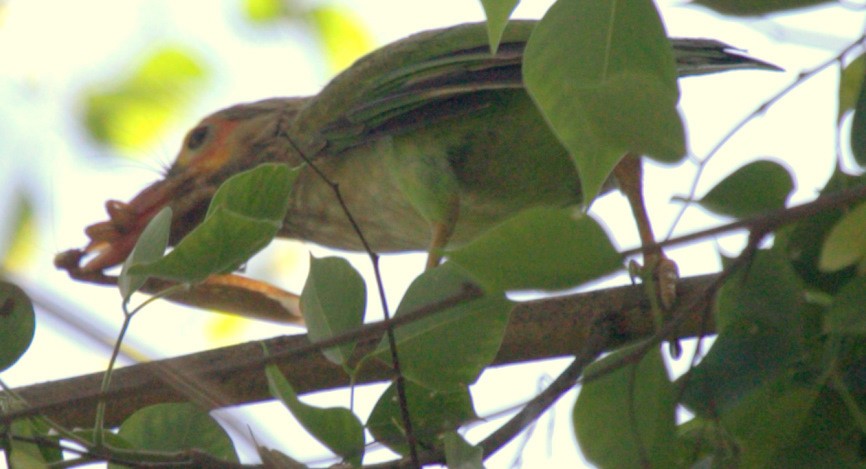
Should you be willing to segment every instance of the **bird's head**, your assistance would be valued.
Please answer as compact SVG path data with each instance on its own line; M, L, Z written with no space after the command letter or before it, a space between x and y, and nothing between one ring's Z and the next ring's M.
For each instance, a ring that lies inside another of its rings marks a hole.
M84 252L95 255L83 267L84 271L99 271L120 264L128 256L146 225L164 207L169 206L174 210L169 244L175 244L202 221L212 197L220 185L231 176L266 162L283 162L293 166L302 162L283 138L303 102L303 98L276 98L238 105L216 112L206 117L186 134L177 157L163 179L150 185L127 203L111 199L106 204L109 220L90 225L85 231L90 241Z

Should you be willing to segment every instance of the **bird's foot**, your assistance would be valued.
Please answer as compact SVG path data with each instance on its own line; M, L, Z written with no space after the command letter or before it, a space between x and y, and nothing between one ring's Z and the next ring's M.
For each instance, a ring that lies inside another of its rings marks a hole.
M639 277L646 287L646 292L649 297L652 308L656 330L660 330L673 307L677 298L677 284L679 280L678 266L675 262L665 256L661 251L657 253L646 255L644 259L645 264L641 265L632 259L629 263L628 270L633 281ZM677 359L683 352L678 340L672 339L670 343L670 354Z

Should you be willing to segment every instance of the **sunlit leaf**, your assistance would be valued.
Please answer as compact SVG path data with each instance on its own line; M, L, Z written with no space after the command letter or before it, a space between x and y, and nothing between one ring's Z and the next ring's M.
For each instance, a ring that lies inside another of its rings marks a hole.
M527 90L575 161L580 176L586 204L593 200L622 156L628 152L645 154L664 162L678 162L685 154L685 138L683 126L676 107L679 94L673 53L654 4L651 0L620 1L614 0L585 2L577 0L560 0L553 5L536 27L526 47L523 72Z
M699 201L702 206L716 213L734 217L746 217L775 209L783 208L794 187L794 181L789 171L783 165L767 160L760 160L748 164L738 169L720 182Z
M172 215L171 207L165 207L150 221L142 232L130 254L124 262L118 281L119 290L124 301L128 301L131 295L144 285L148 277L144 275L134 275L129 273L129 269L135 265L153 262L162 257L168 244Z
M209 72L195 54L178 46L169 45L153 51L127 76L113 83L94 85L86 94L84 108L84 122L91 136L101 143L123 150L136 150L144 148L153 143L172 122L175 117L182 115L185 108L191 103L208 78Z
M226 432L208 413L189 403L165 403L148 406L137 411L125 420L120 427L118 435L138 449L169 452L190 450L194 448L218 458L237 463L238 457L231 440ZM125 467L118 465L110 465L111 468Z
M23 419L14 421L4 431L4 438L0 440L0 449L5 453L6 459L12 469L21 468L46 469L50 467L48 462L56 462L62 459L56 456L62 456L58 450L52 451L51 445L39 445L30 441L23 440L48 436L35 428L34 421Z
M487 22L488 35L491 49L494 54L496 52L505 28L512 13L521 0L480 0L485 11Z
M25 292L16 285L6 282L0 281L0 372L10 367L21 357L31 344L35 330L35 317L32 302Z
M0 239L0 265L10 270L22 269L35 253L37 235L36 230L36 221L33 210L33 203L29 194L21 189L14 193L15 200L12 205L12 216L5 219L10 229L6 233L5 239Z
M348 8L326 5L315 7L310 13L310 19L318 32L331 71L336 72L342 71L363 55L373 49L374 43L372 36L360 17L354 14Z
M513 304L500 293L491 292L480 298L467 301L397 328L394 333L401 362L401 372L406 378L429 388L441 391L460 389L475 382L485 367L490 364L499 349ZM397 310L395 318L463 294L474 280L455 266L447 264L427 271L411 284ZM383 339L373 356L390 364L389 342Z
M853 265L861 263L866 253L866 203L860 203L843 216L832 229L824 242L819 263L819 268L824 271L835 271Z
M524 211L482 235L467 245L448 252L448 259L460 265L486 284L502 290L527 290L532 289L553 290L569 288L614 272L622 267L621 257L614 248L605 232L594 219L571 209L536 208Z
M814 6L826 3L831 3L831 0L692 0L691 3L707 7L720 13L728 15L749 16L761 15Z
M442 433L451 432L464 423L477 418L473 407L472 400L467 388L458 389L452 392L444 392L434 391L411 382L405 382L406 397L414 435L422 447L433 448L442 448L443 442L439 437ZM375 439L400 454L408 454L408 448L405 442L405 430L396 391L396 387L393 383L380 397L368 418L367 427Z
M263 164L251 170L232 176L219 189L213 199L205 220L190 233L166 256L152 263L135 265L129 269L130 274L151 276L192 283L199 282L211 275L235 270L251 256L266 246L273 239L281 225L288 207L288 198L298 171L281 164Z
M674 392L658 347L647 352L638 363L626 362L619 368L599 378L591 380L582 386L573 410L573 424L579 445L587 459L600 467L673 467L677 452L675 444ZM615 363L635 349L626 348L608 356L587 368L584 375L588 376Z
M336 454L344 458L355 466L359 465L364 452L364 433L362 424L354 414L348 409L339 407L323 408L314 407L301 402L290 384L275 365L268 365L265 370L271 395L281 400L305 429L315 438Z
M362 326L366 303L366 286L360 274L343 258L331 257L320 259L311 256L310 271L302 293L300 303L308 333L311 342L316 342ZM355 341L339 346L323 350L324 355L331 361L337 364L346 364L351 357Z
M242 10L247 19L254 23L264 24L273 22L282 18L286 12L286 2L283 0L243 0Z

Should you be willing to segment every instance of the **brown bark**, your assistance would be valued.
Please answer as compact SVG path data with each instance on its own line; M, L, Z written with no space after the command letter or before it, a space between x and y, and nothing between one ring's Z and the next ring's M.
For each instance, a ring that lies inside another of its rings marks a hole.
M266 363L260 343L256 342L215 349L186 356L129 366L115 371L107 396L106 425L115 426L137 409L155 403L192 400L210 408L262 401L270 398L263 370ZM653 319L642 286L637 285L520 303L514 309L501 347L493 365L502 365L576 354L590 334L593 325L603 321L613 334L605 348L610 349L622 344L654 333ZM16 390L29 404L29 408L0 415L0 423L22 416L43 413L68 426L92 426L103 373L88 375L23 387ZM347 386L350 380L343 370L325 359L315 346L311 346L305 335L275 337L265 342L271 355L299 393L304 393ZM677 333L677 337L690 337L714 331L711 315L706 313L711 295L706 294L715 276L703 276L683 280L680 285L680 305L694 305L690 311L678 312L686 315ZM388 380L391 372L383 363L364 367L357 384ZM379 343L381 332L373 331L358 340L357 353L362 354L370 351Z

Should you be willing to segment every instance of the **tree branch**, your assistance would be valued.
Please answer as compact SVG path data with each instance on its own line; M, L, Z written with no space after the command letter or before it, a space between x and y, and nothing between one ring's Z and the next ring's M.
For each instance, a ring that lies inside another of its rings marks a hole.
M107 393L106 425L115 426L137 409L155 403L191 400L209 408L230 406L270 399L263 369L268 362L259 343L246 343L175 358L135 365L115 370L112 384ZM593 332L592 325L601 321L611 325L609 338L602 349L609 349L655 332L652 316L641 286L625 286L598 291L521 303L515 306L501 347L493 365L503 365L577 354ZM43 413L69 426L90 426L93 422L102 372L24 387L15 390L30 404L25 408L0 415L0 425L21 417ZM275 337L266 341L268 350L300 394L348 386L349 380L344 370L325 359L319 351L323 346L310 343L305 335ZM712 333L714 325L706 323L704 304L690 312L679 329L679 337L690 337L702 333ZM715 275L683 279L680 285L683 301L705 294ZM363 328L356 349L358 354L370 353L381 341L381 325L377 323ZM357 379L357 384L389 380L393 373L388 366L370 364Z

